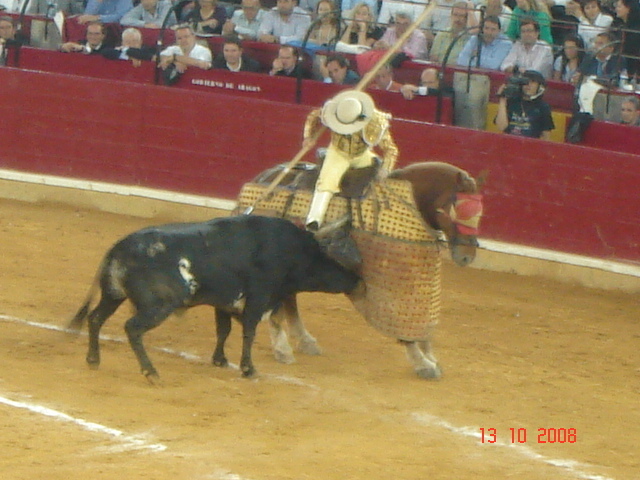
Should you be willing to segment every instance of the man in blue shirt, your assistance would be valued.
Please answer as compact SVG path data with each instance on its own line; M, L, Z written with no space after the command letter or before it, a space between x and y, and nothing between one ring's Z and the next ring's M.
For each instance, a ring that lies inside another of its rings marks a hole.
M478 47L478 36L474 34L467 42L457 59L457 64L466 67L477 67L495 70L500 70L500 66L512 47L512 43L505 35L501 34L501 28L500 19L495 16L487 16L484 20L482 31L482 43Z
M111 23L118 23L124 15L126 13L133 8L132 0L88 0L84 13L78 17L77 21L81 24L98 21L104 24Z

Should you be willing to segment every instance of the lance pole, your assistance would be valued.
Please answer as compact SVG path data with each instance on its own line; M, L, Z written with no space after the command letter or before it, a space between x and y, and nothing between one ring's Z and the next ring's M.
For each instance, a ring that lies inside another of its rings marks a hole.
M402 47L406 41L419 26L430 14L436 6L437 1L431 1L430 3L419 16L407 29L366 74L365 74L354 88L357 92L365 89L379 71ZM255 202L253 206L249 207L245 212L247 215L253 211L255 204L266 199L279 184L282 180L302 159L315 145L320 137L327 128L323 126L304 142L302 147L299 151L287 164L279 174L273 180L261 195Z

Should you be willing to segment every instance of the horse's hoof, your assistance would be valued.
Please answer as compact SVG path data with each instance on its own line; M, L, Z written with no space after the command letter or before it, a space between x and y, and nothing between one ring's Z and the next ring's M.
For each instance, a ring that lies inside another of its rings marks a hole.
M298 345L297 348L298 351L307 355L321 355L322 351L315 340L301 340Z
M291 364L295 363L295 358L293 354L289 352L278 351L274 351L274 356L276 360L280 363L287 364Z
M420 378L432 380L436 379L440 379L442 375L442 371L438 365L434 368L425 368L417 370L416 369L416 373Z
M257 372L254 367L251 367L247 368L243 368L242 375L243 378L252 379L250 378L254 378L257 376Z

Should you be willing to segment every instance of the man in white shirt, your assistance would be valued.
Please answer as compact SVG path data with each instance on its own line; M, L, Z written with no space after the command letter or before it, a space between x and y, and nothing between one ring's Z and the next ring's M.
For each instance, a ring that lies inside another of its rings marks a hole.
M223 26L222 31L223 35L230 35L235 33L241 40L257 40L259 28L266 11L262 10L260 0L242 0L241 9L235 11L231 19L228 19Z
M161 28L165 19L169 13L172 6L170 0L141 0L138 5L126 13L120 20L120 24L125 26L149 28L157 29ZM175 15L172 11L167 21L166 26L171 26L177 23Z
M175 29L176 44L167 48L160 53L161 60L158 66L164 70L171 64L175 64L177 72L182 73L190 66L206 69L211 68L212 58L211 52L207 47L197 44L196 40L196 36L191 26L183 26Z
M311 19L310 14L297 6L297 0L277 0L276 7L266 13L261 22L258 32L258 37L260 41L268 43L276 43L285 44L291 41L302 41L311 23Z
M382 38L374 43L373 49L388 49L396 43L404 34L409 28L413 22L413 19L410 12L399 12L396 13L395 24L387 28ZM401 50L403 52L412 59L426 59L428 49L425 34L419 29L415 29L402 45Z
M551 78L554 60L551 46L545 42L539 39L540 33L540 26L535 20L527 19L522 19L520 27L520 39L515 42L509 53L502 63L501 70L511 74L517 65L520 71L530 70L534 70L539 72L547 79Z
M414 0L409 2L402 0L383 0L380 7L380 12L378 16L378 22L383 25L391 23L394 21L396 12L410 12L414 19L419 17L427 6L429 2L428 0Z

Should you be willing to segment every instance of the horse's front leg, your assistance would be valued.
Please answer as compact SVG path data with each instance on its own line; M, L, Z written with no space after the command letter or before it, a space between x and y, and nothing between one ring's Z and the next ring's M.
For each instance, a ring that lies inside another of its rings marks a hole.
M434 355L432 354L430 342L426 340L418 342L402 341L401 339L400 343L405 345L407 356L414 368L414 370L419 377L427 379L437 379L441 377L442 372Z
M295 359L292 348L289 343L287 333L283 326L286 315L283 307L282 306L270 316L270 336L275 359L279 362L287 364L295 363Z
M291 336L296 342L296 347L297 351L310 355L318 355L322 354L322 351L318 344L316 339L307 331L299 315L296 295L291 295L284 300L281 309L286 317L289 325L289 331Z
M429 339L417 342L419 347L427 359L431 361L436 364L439 369L441 370L440 366L437 359L433 353L431 341Z

